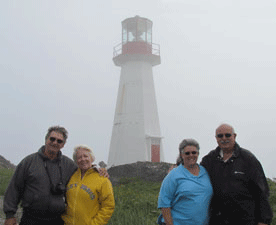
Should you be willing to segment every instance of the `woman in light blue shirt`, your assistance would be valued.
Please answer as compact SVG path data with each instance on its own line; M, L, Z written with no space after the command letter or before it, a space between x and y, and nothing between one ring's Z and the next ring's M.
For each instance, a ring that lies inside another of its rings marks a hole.
M158 201L158 208L161 208L162 215L161 224L172 225L207 225L209 220L209 207L213 191L208 174L204 167L198 164L197 163L199 152L199 143L193 139L184 139L179 146L179 156L181 160L181 164L176 168L175 168L164 178L160 191Z

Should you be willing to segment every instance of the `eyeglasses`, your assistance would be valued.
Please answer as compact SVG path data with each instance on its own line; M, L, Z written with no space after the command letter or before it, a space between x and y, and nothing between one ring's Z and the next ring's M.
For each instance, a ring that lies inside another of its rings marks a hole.
M224 135L226 138L229 138L233 135L231 133L221 134L222 133L216 135L217 138L223 138Z
M52 142L55 142L57 140L58 145L59 144L62 144L63 142L63 140L55 138L56 137L51 137L48 139Z
M192 152L182 152L183 154L188 155L193 154L191 155L195 155L199 152L195 151L190 151Z

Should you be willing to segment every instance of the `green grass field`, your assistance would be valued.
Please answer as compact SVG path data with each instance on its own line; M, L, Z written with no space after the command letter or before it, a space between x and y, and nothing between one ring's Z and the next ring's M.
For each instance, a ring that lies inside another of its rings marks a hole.
M0 169L0 196L4 195L4 193L8 185L12 175L13 175L14 171L15 170L9 169Z
M114 189L115 201L116 203L115 210L108 224L109 225L150 225L155 224L158 216L160 212L157 208L157 202L159 191L161 184L160 182L146 182L136 179L122 179L119 185L113 187ZM5 169L0 169L0 196L3 195L6 188L14 171ZM269 199L275 216L276 214L276 183L269 179L268 180L271 194ZM271 225L276 225L276 218L273 218L273 221ZM1 208L0 217L3 217L3 213Z
M275 218L276 214L276 183L269 179L268 178L268 182L270 190L270 196L269 198L270 202L273 212L274 217L273 218L271 225L276 225L276 216Z
M119 225L117 224L126 225L130 224L133 225L147 225L154 224L159 214L159 210L157 208L157 201L160 187L161 183L154 182L145 182L135 179L131 179L127 180L123 180L121 185L114 186L115 203L116 202L115 210L110 221L109 221L108 225Z
M138 180L133 179L131 180L126 180L122 182L123 184L114 187L115 200L116 204L115 210L111 219L107 225L116 225L114 224L126 225L130 224L135 225L148 225L155 224L158 216L160 212L157 208L157 201L161 183L154 182L146 182ZM274 215L276 215L276 183L269 179L268 180L271 194L269 199L273 210ZM276 218L273 218L271 225L276 225Z

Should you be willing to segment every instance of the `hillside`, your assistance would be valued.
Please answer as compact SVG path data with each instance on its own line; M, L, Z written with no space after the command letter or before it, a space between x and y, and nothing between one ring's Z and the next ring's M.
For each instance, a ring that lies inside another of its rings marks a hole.
M17 168L16 167L16 166L9 161L4 158L4 157L0 155L0 168L13 169Z

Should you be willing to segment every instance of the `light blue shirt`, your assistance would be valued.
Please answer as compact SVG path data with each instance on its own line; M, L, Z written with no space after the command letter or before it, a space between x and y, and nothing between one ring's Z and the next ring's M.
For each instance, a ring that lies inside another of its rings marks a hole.
M198 177L192 174L182 165L181 165L171 171L165 178L162 183L159 195L158 202L158 208L171 208L171 212L174 224L175 225L207 225L209 221L209 207L213 191L210 181L209 176L205 168L199 165L200 171ZM162 218L163 223L165 218Z

